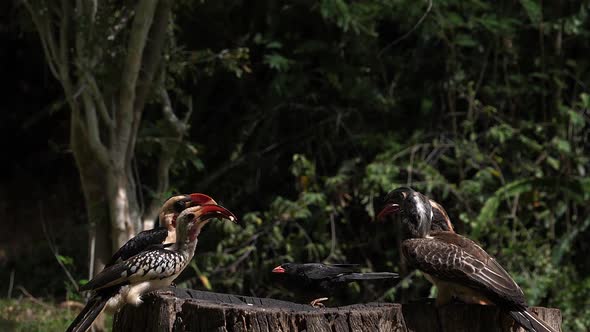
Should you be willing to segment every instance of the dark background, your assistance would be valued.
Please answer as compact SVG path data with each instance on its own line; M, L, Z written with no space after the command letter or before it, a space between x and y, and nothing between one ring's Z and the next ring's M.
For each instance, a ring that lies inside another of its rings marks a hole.
M370 223L386 191L407 183L444 204L459 232L477 240L506 267L523 288L531 304L558 307L564 311L566 328L589 328L590 262L587 255L590 219L588 212L590 181L588 165L589 45L588 6L573 1L557 2L541 7L530 1L468 2L438 1L426 15L428 3L409 1L394 2L382 1L347 2L335 1L214 1L201 4L179 3L175 11L177 42L192 65L188 73L177 78L176 88L194 97L195 109L186 143L198 148L197 157L186 158L181 148L173 171L171 192L204 192L216 198L243 218L247 226L244 230L225 225L211 225L200 242L194 265L182 275L182 285L225 292L289 298L289 293L269 283L269 269L285 261L354 262L373 270L400 271L395 225ZM77 280L87 278L87 224L78 175L69 147L69 113L60 85L49 73L38 38L24 8L10 1L0 4L0 58L2 90L0 127L3 157L0 172L0 277L4 286L12 270L18 283L37 296L59 299L74 295L46 242L50 237ZM429 285L417 274L398 284L352 285L346 302L378 299L392 301L429 295ZM153 185L153 149L139 140L136 162L144 193ZM149 103L140 137L149 138L158 117L157 105ZM208 58L225 50L234 55L230 59Z

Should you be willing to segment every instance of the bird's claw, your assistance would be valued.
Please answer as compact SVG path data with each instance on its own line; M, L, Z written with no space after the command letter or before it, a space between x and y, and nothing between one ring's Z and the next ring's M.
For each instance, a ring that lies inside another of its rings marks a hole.
M310 302L310 305L315 308L323 308L326 306L322 303L320 302L325 301L326 301L330 298L324 297L316 299Z

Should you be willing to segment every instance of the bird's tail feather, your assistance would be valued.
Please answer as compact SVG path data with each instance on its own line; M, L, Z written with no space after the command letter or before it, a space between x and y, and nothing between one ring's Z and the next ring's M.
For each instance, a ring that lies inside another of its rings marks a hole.
M348 280L367 280L386 279L390 279L397 278L400 276L396 273L384 272L370 272L366 273L354 273L346 274L345 277Z
M539 318L533 313L528 309L520 311L510 311L509 314L519 325L525 329L530 332L557 332L557 330L548 325L548 324Z
M84 332L89 329L92 324L97 317L103 310L106 304L110 297L99 294L97 294L90 299L86 305L70 325L66 331L67 332Z

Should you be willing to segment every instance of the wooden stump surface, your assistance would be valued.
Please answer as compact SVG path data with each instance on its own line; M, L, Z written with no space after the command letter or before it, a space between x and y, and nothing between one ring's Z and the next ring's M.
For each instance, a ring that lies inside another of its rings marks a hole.
M438 309L428 303L411 303L402 305L395 303L370 303L331 308L317 309L307 305L266 298L259 298L175 288L170 288L144 296L145 301L140 307L126 306L114 317L113 332L126 331L203 331L236 332L240 331L263 332L287 332L306 331L311 332L384 331L417 332L440 331L490 332L494 331L524 331L516 327L511 318L494 306L485 306L458 304L449 305ZM560 332L561 314L559 310L539 307L534 307L532 311Z

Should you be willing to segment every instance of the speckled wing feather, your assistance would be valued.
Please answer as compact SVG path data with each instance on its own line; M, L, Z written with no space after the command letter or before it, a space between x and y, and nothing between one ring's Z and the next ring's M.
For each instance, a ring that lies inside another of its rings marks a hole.
M525 296L520 288L494 258L488 254L474 242L453 232L433 232L429 238L409 239L402 242L403 254L411 265L439 279L459 284L480 291L497 304L501 303L516 308L526 308Z
M187 264L189 258L182 255L174 251L164 249L162 245L153 249L147 250L122 262L118 263L107 268L102 271L80 289L83 291L90 290L96 290L112 286L138 283L144 281L167 278L182 271Z
M137 254L145 250L150 246L160 244L165 240L168 235L167 229L163 227L159 227L150 230L142 231L125 243L112 257L110 261L106 264L105 268L113 265L120 260L124 261Z

